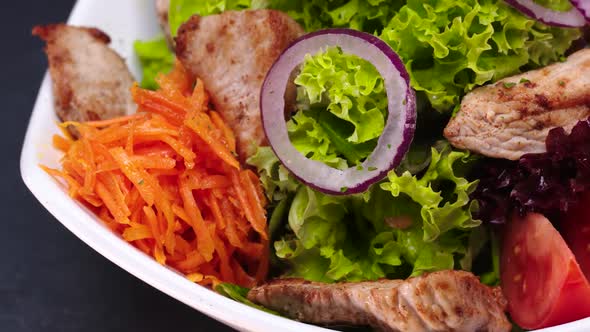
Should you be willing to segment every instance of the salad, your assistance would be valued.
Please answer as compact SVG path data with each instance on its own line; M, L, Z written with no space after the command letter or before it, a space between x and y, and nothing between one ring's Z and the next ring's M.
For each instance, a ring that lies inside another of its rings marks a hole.
M133 45L144 69L140 84L134 84L120 57L107 47L109 37L94 29L56 25L35 28L34 33L45 40L64 135L53 137L54 145L64 152L61 169L44 169L67 187L71 196L87 205L115 232L148 255L228 297L271 313L321 325L359 325L387 331L503 331L554 326L590 316L590 220L586 203L590 197L590 49L586 48L590 1L540 0L387 1L383 0L157 0L163 36ZM74 38L100 55L89 61L72 42ZM83 70L88 61L103 67L94 74Z

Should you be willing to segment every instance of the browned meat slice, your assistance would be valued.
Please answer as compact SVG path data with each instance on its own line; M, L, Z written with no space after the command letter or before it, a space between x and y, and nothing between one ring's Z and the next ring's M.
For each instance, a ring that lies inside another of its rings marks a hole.
M271 10L249 10L245 11L228 11L221 14L202 17L194 16L179 29L176 41L176 52L177 56L190 73L202 79L211 96L212 102L228 123L236 134L239 154L242 161L255 152L255 147L265 143L265 137L262 127L259 105L260 89L267 72L283 50L295 39L303 33L303 29L293 20L282 12Z
M491 85L475 89L464 97L459 112L449 123L444 132L448 140L456 147L470 150L491 157L516 160L524 154L545 152L545 140L549 130L556 127L563 127L569 132L578 121L588 118L590 114L590 49L584 49L573 54L564 62L508 78Z
M164 34L166 38L169 43L169 45L173 45L173 40L171 34L168 17L170 2L170 0L155 0L155 5L156 11L158 18L159 23Z
M110 39L104 32L93 28L75 27L62 24L38 26L33 29L33 34L38 36L46 42L45 51L48 57L50 73L53 81L53 90L57 115L63 121L88 121L113 118L134 111L135 107L131 96L130 89L134 81L123 59L114 51L108 47Z
M480 283L478 279L470 273L462 271L442 271L404 280L383 280L372 282L325 284L305 281L298 279L280 279L252 289L247 296L250 300L294 319L310 323L328 325L340 324L355 325L368 325L383 331L405 331L414 332L429 331L502 332L511 330L511 325L504 314L506 303L499 288L491 288Z

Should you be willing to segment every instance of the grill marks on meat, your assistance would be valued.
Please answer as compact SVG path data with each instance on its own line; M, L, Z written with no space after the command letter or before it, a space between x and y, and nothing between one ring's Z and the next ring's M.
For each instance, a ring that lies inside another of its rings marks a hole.
M547 67L508 78L491 85L475 89L464 97L460 110L447 126L443 134L456 147L473 151L491 157L515 160L527 153L541 153L546 151L545 142L549 130L556 127L563 127L569 132L576 123L590 117L590 49L583 49L570 56L566 62L554 64Z
M179 29L176 41L176 55L191 74L201 79L207 88L216 109L224 118L236 134L239 155L242 161L255 152L255 147L266 143L265 135L262 126L259 98L261 86L269 69L284 49L293 41L303 33L303 29L292 19L282 12L271 10L249 10L245 11L227 11L221 14L202 17L194 16Z
M383 280L371 282L325 284L294 279L280 279L252 289L247 296L252 301L293 318L304 322L327 325L343 324L358 325L368 325L383 331L409 331L413 332L430 331L477 331L502 332L511 330L511 326L504 313L507 304L499 288L491 288L482 284L473 274L462 271L440 271L405 280Z
M38 36L46 42L45 50L49 63L49 69L53 83L53 90L57 115L63 121L89 121L107 119L124 115L135 110L134 104L129 90L134 81L124 61L116 52L109 48L110 38L102 31L94 28L76 27L63 24L53 24L55 25L38 26L33 29L33 34Z

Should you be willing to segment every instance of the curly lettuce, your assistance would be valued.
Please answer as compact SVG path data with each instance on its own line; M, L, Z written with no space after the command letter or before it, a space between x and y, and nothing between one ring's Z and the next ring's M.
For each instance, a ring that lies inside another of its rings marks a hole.
M352 29L374 33L381 31L404 3L404 1L398 0L306 0L302 1L284 0L267 0L266 2L268 7L286 12L303 26L306 31L313 31L329 27L353 28Z
M291 185L288 190L284 181L273 180L273 173L278 174L282 167L269 148L260 148L258 154L248 161L257 168L266 187L270 181L274 197L280 192L279 198L294 195L286 213L287 231L275 241L273 246L279 261L287 264L289 276L327 282L369 280L381 278L404 278L411 275L418 275L424 272L457 268L470 269L472 261L476 254L470 235L481 223L471 215L477 206L467 198L476 184L463 178L464 169L473 163L467 152L452 151L448 144L439 144L439 149L432 150L429 167L418 175L390 173L388 178L362 195L350 196L332 196L323 194L286 177Z
M462 95L476 86L485 84L519 72L526 67L539 67L558 60L570 46L572 41L580 37L580 30L549 27L523 15L500 0L468 0L462 1L440 0L409 0L397 13L380 35L402 58L410 74L413 88L424 92L434 108L440 111L449 111L459 102Z
M293 115L287 125L291 141L297 150L309 158L323 162L333 167L342 169L362 162L374 149L377 144L377 140L384 128L387 115L387 98L382 77L373 65L357 56L345 54L338 47L332 47L312 55L307 55L295 80L298 89L297 104L298 112Z
M320 51L315 55L307 55L299 73L294 82L300 89L299 102L312 105L324 105L327 110L337 117L351 124L352 131L346 140L352 143L363 143L378 138L383 130L387 114L387 99L383 79L375 67L369 62L354 55L344 54L339 47L331 47L324 51Z
M451 151L450 146L445 146L441 153L432 147L430 165L425 174L419 178L407 171L400 175L395 172L390 172L387 182L380 185L382 189L390 192L395 198L405 194L420 206L420 215L423 222L424 236L424 241L433 241L443 233L455 228L470 228L479 226L482 222L474 219L471 213L477 209L477 201L471 201L469 195L474 192L477 186L477 181L471 182L464 178L456 175L454 168L456 162L469 163L470 156L467 152Z
M260 180L265 191L266 195L271 202L276 201L281 201L287 198L290 193L296 191L300 184L278 160L276 156L270 147L259 147L254 155L250 157L246 162L250 165L255 166L258 171Z

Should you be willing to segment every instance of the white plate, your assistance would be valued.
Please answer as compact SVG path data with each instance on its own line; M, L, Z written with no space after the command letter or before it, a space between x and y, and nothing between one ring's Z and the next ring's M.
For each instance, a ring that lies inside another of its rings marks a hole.
M297 322L265 313L233 301L189 281L175 271L161 266L148 256L133 247L108 230L95 215L70 198L61 186L38 167L39 164L57 168L60 155L51 145L51 136L58 132L49 75L45 75L37 99L26 135L22 152L20 166L23 179L29 189L51 214L80 239L102 255L138 278L176 299L236 329L243 331L321 332L329 330ZM76 25L95 26L109 34L113 40L111 46L125 58L134 74L138 77L140 72L138 62L133 53L132 42L137 39L148 39L159 33L151 0L105 0L101 1L89 0L79 0L69 18L69 23ZM577 332L590 331L590 318L543 330L543 332Z

